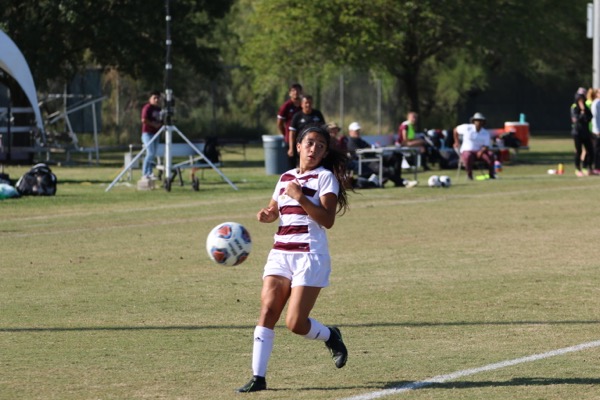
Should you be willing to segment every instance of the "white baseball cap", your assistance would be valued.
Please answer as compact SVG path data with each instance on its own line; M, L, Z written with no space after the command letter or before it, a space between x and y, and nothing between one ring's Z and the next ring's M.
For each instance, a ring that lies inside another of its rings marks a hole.
M482 121L486 121L486 120L485 116L481 113L479 112L477 112L470 118L471 122L472 122L476 120Z
M352 122L349 126L349 128L348 129L352 131L360 130L361 128L360 124L357 122Z

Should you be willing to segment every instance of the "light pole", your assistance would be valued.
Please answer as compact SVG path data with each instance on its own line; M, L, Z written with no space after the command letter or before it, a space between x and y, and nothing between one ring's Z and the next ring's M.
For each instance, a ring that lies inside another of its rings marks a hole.
M587 37L593 39L593 44L592 87L596 88L600 88L600 0L594 0L594 3L588 3L587 10Z

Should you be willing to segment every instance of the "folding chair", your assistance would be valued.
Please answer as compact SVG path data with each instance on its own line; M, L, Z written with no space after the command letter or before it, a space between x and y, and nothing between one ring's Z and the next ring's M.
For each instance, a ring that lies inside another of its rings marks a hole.
M480 176L484 176L487 175L487 165L481 160L475 160L474 165L474 171L476 168L478 172ZM454 148L455 152L457 153L458 159L457 173L456 180L458 181L461 171L462 168L466 168L464 164L461 156L460 151L458 148Z

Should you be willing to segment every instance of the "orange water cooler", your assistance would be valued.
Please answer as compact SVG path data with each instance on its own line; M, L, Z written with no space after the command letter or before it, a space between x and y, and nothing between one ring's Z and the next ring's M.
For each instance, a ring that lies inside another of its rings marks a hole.
M529 124L526 122L505 122L504 126L505 132L514 132L517 139L519 139L521 146L528 146L529 134L530 134L529 129Z

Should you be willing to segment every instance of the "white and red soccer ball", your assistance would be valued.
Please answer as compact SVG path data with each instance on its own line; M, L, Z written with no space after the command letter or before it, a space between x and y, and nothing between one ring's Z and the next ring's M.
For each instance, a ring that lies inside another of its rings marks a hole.
M252 248L252 243L250 235L247 229L239 223L233 222L224 222L213 228L208 235L206 242L206 249L209 256L213 261L220 265L231 266L239 265L246 260L250 253Z

